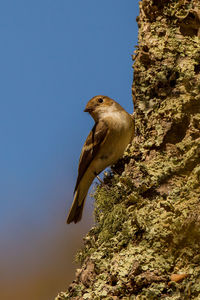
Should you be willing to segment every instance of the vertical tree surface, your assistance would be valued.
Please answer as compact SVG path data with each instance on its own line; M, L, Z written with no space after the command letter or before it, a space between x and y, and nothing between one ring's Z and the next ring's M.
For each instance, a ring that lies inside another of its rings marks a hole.
M132 144L125 154L124 158L112 168L112 174L104 178L106 185L99 186L95 194L95 208L96 224L90 231L85 239L85 247L77 255L82 264L81 269L77 270L75 281L71 284L68 291L61 293L56 299L167 299L200 299L200 4L199 0L142 0L140 4L140 14L138 18L139 32L139 45L134 56L134 73L133 92L135 127L135 136Z

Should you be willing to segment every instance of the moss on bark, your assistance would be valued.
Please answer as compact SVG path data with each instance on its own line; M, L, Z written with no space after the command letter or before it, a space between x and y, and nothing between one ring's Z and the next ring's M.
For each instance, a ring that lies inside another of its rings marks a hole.
M95 193L95 207L96 224L84 239L86 245L77 255L82 264L81 269L77 270L76 279L70 286L67 292L62 293L55 299L149 299L200 299L200 5L198 0L142 0L140 4L140 14L138 18L139 32L139 45L133 57L134 66L133 98L135 110L135 135L133 143L126 152L124 158L112 168L113 175L105 178L106 185L98 187ZM172 274L182 274L177 276Z

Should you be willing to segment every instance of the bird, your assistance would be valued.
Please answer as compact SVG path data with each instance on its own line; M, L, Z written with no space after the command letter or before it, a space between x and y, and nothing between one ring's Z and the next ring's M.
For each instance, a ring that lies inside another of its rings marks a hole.
M107 96L97 95L88 101L84 111L89 113L94 120L95 123L84 144L80 155L77 180L75 185L73 201L67 217L67 224L74 222L75 224L81 220L86 197L89 189L95 177L107 167L112 165L118 161L123 155L126 148L132 141L134 133L134 122L132 116L117 102Z

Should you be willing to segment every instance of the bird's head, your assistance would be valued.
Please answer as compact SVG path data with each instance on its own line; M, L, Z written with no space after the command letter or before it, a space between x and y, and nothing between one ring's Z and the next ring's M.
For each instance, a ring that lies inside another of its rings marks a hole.
M89 100L85 108L84 112L88 112L93 118L95 121L96 123L103 115L111 113L122 108L117 102L107 96L99 95L98 95Z

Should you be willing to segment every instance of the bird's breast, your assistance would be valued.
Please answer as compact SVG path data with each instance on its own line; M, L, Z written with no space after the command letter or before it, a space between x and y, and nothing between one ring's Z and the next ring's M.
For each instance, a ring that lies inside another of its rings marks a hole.
M115 163L118 159L122 157L125 150L128 144L130 143L132 134L132 129L129 123L127 121L125 125L122 123L114 122L114 120L112 125L111 127L109 123L109 133L98 154L94 163L95 163L95 169L97 174L107 167Z
M125 150L127 146L131 141L133 130L133 124L132 119L130 115L124 111L114 111L110 112L108 111L103 114L101 119L105 124L108 129L107 133L104 140L100 146L97 154L91 164L91 168L90 169L92 174L97 174L104 170L107 167L115 163L118 159L122 157Z

